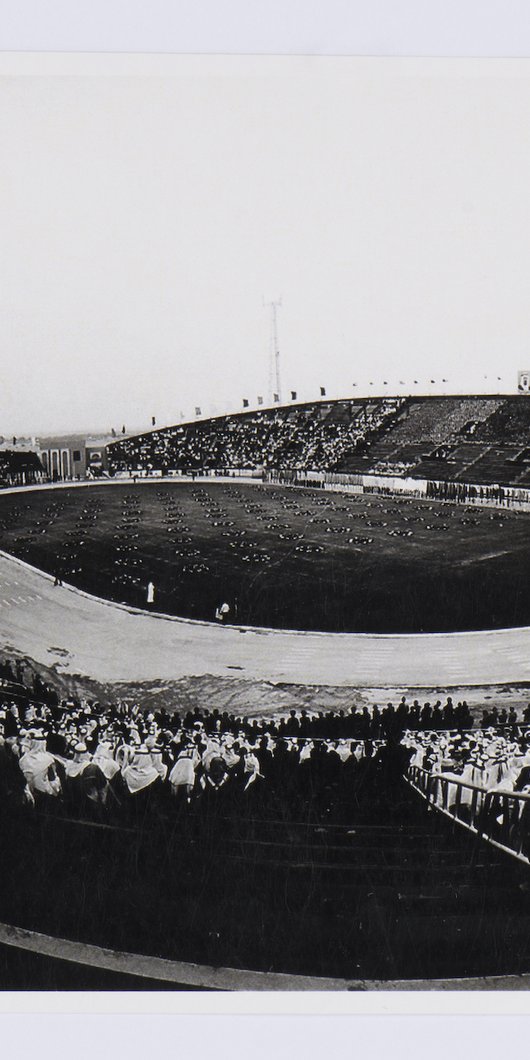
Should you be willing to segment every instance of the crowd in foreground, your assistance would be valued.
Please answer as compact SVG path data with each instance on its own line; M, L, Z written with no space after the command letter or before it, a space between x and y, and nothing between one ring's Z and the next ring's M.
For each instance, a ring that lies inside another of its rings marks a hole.
M465 733L405 733L401 744L410 757L409 764L412 768L409 773L410 779L435 805L492 839L530 859L530 730L522 726L500 729L493 727ZM523 796L523 798L510 798L505 796Z
M236 808L246 804L259 810L274 801L305 806L313 803L326 813L339 804L347 811L364 782L380 778L385 785L412 765L447 774L487 789L525 790L530 776L530 704L522 714L494 709L483 714L481 727L473 731L473 719L466 702L423 703L402 698L397 705L335 711L290 711L287 716L257 719L214 710L146 710L125 701L108 705L80 700L61 700L36 674L29 687L21 664L0 663L0 795L29 806L65 805L80 812L114 814L161 809L220 799Z
M403 735L402 743L411 753L410 764L421 768L433 774L478 787L487 791L526 792L530 789L530 731L521 726L502 730L492 727L464 733L416 733L408 732Z

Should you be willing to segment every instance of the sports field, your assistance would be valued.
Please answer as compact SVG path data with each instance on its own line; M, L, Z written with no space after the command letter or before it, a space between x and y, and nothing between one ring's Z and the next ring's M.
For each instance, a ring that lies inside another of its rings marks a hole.
M190 483L142 482L4 494L0 496L1 548L50 573L60 573L66 582L105 598L144 608L148 580L156 585L156 611L211 621L219 604L229 602L231 620L244 625L340 632L439 632L530 625L530 600L528 592L530 514L464 507L450 503L371 496L354 496L272 486L214 481Z

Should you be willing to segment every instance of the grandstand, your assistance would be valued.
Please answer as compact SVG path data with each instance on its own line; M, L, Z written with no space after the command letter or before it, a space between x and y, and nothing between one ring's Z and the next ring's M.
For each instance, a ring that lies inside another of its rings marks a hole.
M219 471L233 469L267 469L321 471L369 474L483 484L530 485L530 402L526 394L510 396L476 396L361 399L312 402L248 412L182 424L116 441L108 446L109 468L114 472Z
M9 486L88 477L98 470L111 475L122 473L216 473L234 471L305 471L398 477L427 481L530 487L530 401L527 393L509 396L467 396L389 397L329 400L293 404L197 420L112 440L110 436L80 444L77 437L66 440L42 440L32 448L0 448L0 485ZM52 471L52 451L63 454L60 469Z
M292 405L183 424L118 441L108 447L109 465L112 470L183 471L272 468L285 469L334 469L346 455L365 445L379 434L398 412L402 400L396 398L370 401L355 401L345 400Z

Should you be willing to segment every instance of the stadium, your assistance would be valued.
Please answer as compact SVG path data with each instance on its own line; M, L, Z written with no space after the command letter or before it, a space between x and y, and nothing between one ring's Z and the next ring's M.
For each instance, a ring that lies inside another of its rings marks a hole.
M147 989L342 989L511 987L529 982L527 773L530 760L530 629L528 523L530 516L530 404L527 373L519 373L518 392L509 395L389 396L292 401L208 418L106 439L44 439L0 451L2 726L2 847L6 869L0 891L0 951L5 985Z
M519 133L530 121L528 66L476 63L264 56L39 56L5 57L0 108L4 144L0 299L4 328L0 455L0 985L4 990L335 991L526 989L530 986L530 557L530 388L528 318L530 141Z

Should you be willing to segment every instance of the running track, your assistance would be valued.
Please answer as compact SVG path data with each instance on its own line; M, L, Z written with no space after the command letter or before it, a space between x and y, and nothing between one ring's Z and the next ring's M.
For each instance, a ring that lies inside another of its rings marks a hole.
M93 597L69 586L54 587L52 577L0 551L0 650L10 648L44 666L55 666L58 672L92 679L102 683L169 680L202 675L297 684L362 687L413 687L512 684L530 681L530 628L451 634L395 635L306 633L219 626L138 611Z

